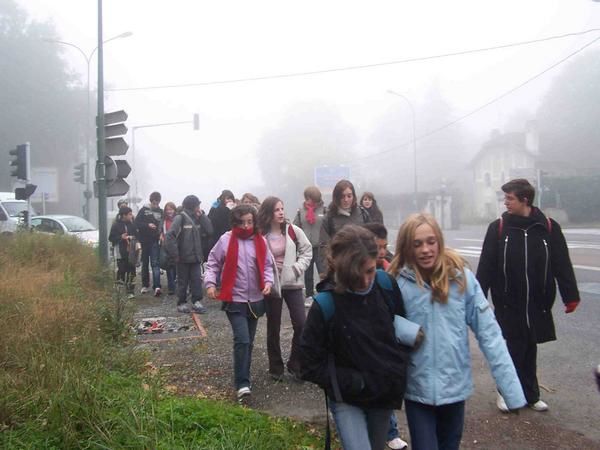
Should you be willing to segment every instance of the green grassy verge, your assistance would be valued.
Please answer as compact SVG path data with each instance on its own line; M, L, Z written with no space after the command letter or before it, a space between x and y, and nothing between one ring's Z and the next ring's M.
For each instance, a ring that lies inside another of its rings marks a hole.
M322 441L305 426L288 420L276 419L235 405L203 399L173 397L163 389L159 376L145 370L145 357L127 348L127 312L112 289L109 275L100 268L92 250L71 239L27 234L20 234L11 238L0 238L0 315L3 324L0 345L0 447L10 449L58 449L81 448L108 449L286 449L320 448Z

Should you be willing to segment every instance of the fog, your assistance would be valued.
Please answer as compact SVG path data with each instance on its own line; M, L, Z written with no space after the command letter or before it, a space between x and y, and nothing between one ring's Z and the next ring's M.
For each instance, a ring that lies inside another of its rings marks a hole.
M523 132L528 121L538 116L538 110L556 77L570 63L570 59L525 84L598 36L599 32L486 51L442 57L446 54L530 41L600 27L600 5L591 1L520 1L320 2L314 1L197 2L177 0L168 3L144 0L104 0L104 38L131 31L132 36L105 43L105 111L127 110L129 128L188 120L189 124L140 128L135 131L135 157L130 130L128 160L135 166L129 178L130 192L146 199L151 191L160 190L164 200L179 202L189 193L197 194L206 210L225 187L239 196L250 191L261 197L271 194L285 198L289 216L301 201L303 187L313 184L314 165L349 165L357 191L370 190L378 194L412 193L414 184L413 107L416 135L418 191L434 192L444 185L468 193L472 174L468 166L494 130ZM16 1L34 21L51 21L59 40L79 46L88 55L96 45L96 0L20 0ZM77 50L67 45L47 44L61 47L60 54L73 77L73 85L85 90L87 63ZM96 59L91 60L91 91L96 91ZM190 121L196 112L200 118L200 130L194 130ZM72 167L59 169L71 178ZM406 60L440 56L416 61Z

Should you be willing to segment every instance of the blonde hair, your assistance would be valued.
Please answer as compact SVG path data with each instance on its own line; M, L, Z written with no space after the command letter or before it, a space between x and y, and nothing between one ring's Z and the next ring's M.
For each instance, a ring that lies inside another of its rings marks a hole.
M426 224L431 227L438 242L439 252L430 276L429 282L432 292L432 299L441 303L446 303L448 299L450 284L454 280L459 286L462 293L466 288L466 280L464 276L465 261L455 250L445 247L442 231L433 216L419 212L408 217L399 230L396 242L395 255L388 270L394 277L398 277L401 269L405 266L415 271L418 286L424 286L424 280L423 275L415 259L414 242L416 230L420 225Z

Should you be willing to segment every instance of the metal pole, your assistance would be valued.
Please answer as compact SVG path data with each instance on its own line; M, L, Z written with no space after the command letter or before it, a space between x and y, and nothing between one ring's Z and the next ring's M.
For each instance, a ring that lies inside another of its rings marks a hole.
M106 192L105 165L105 143L104 114L103 57L102 14L102 0L98 0L98 81L97 85L98 99L97 117L98 119L97 154L98 158L97 165L98 214L99 234L99 251L100 260L103 265L108 265L108 244Z
M86 186L84 195L85 199L85 212L84 216L86 220L90 221L91 199L91 172L90 163L91 155L90 142L91 134L90 130L91 112L90 107L91 103L90 96L90 67L91 57L86 59L87 61L87 100L86 115L87 113L86 122L86 158L85 162L86 172L85 176L86 182L85 186Z
M31 164L30 147L30 143L26 141L26 178L27 178L25 182L26 186L31 183ZM31 230L31 195L27 199L27 211L28 211L26 224L27 230Z

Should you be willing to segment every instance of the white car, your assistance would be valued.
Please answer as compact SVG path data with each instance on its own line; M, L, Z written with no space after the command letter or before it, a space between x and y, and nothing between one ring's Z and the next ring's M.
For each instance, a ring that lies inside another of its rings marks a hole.
M44 215L42 216L35 216L31 218L31 226L34 231L64 235L62 234L72 235L78 238L83 242L89 245L96 247L99 241L99 231L90 223L81 217L68 215Z
M22 219L21 219L23 212L27 211L27 202L22 200L16 200L13 192L0 192L0 234L10 234L16 232L20 223L22 223ZM36 214L32 207L32 215Z

